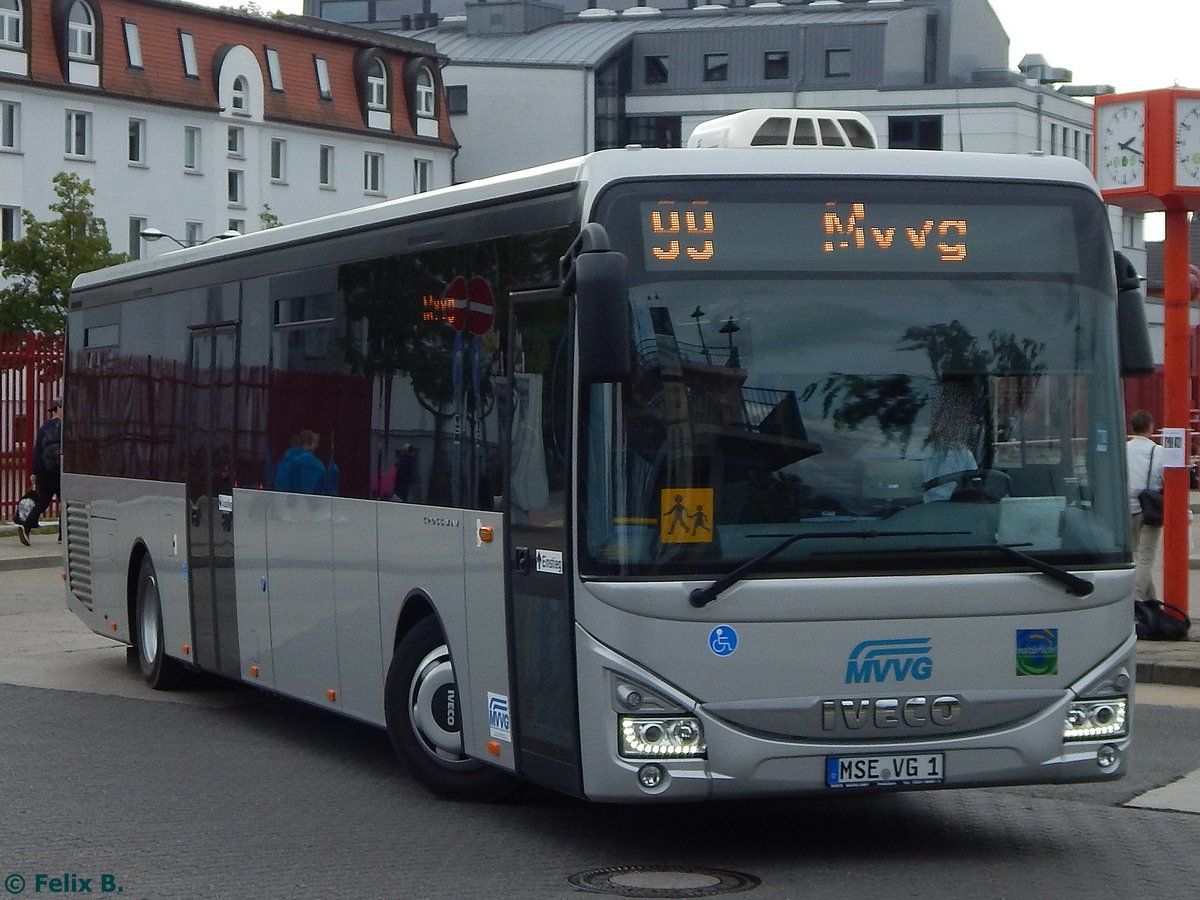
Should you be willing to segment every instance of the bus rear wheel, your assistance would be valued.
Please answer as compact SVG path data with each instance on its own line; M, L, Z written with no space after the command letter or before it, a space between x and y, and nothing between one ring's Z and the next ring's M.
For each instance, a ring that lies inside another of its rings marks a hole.
M137 585L135 616L136 629L135 636L139 668L145 681L155 690L169 690L180 686L184 683L187 673L182 664L166 655L164 647L161 604L156 573L152 562L147 555L141 563Z
M388 735L395 751L407 770L434 794L451 800L496 801L511 795L517 787L516 779L508 773L467 756L463 748L459 694L449 650L436 619L431 616L422 620L400 640L389 668L385 690L385 711Z

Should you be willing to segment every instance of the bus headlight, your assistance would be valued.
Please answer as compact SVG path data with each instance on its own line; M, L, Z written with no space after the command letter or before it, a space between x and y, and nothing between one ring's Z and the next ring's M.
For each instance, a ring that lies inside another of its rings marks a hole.
M648 717L620 716L619 721L619 752L622 757L633 759L682 759L702 757L705 751L701 722L693 717Z
M1063 737L1067 741L1091 740L1123 736L1127 734L1127 698L1122 697L1088 700L1078 700L1070 704L1065 717Z

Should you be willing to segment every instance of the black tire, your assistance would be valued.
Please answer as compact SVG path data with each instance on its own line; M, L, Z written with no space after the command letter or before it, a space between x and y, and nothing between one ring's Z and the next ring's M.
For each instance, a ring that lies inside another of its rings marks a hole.
M156 690L170 690L180 687L186 682L188 673L183 665L165 654L163 634L161 604L155 570L150 558L146 556L142 560L138 578L135 611L135 630L134 639L139 669L146 683Z
M418 623L398 644L389 668L385 691L385 711L388 734L395 751L409 773L433 793L446 799L490 802L503 799L515 792L518 782L511 774L464 755L456 683L449 650L436 619L430 616Z

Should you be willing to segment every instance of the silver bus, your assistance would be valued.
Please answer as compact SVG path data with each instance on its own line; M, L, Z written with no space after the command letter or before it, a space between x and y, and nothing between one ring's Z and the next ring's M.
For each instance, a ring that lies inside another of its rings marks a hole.
M69 302L63 485L68 605L95 631L129 645L129 658L153 688L179 687L199 670L385 728L406 770L439 796L498 799L524 781L595 801L648 802L1114 779L1128 766L1135 668L1120 369L1144 367L1147 344L1136 277L1115 264L1105 209L1087 170L1070 159L905 151L628 148L608 151L161 255L78 277Z

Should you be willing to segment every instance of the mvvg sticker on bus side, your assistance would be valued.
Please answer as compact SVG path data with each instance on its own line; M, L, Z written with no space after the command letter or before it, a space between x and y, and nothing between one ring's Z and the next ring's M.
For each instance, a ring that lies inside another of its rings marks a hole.
M488 700L489 733L493 738L511 743L511 720L509 706L509 700L507 696L489 692L487 696Z

